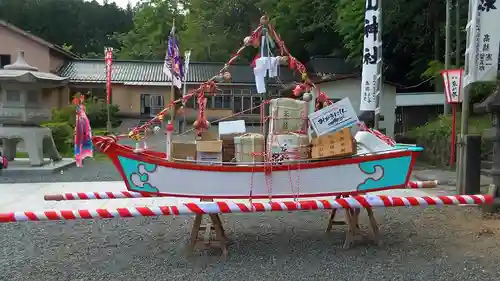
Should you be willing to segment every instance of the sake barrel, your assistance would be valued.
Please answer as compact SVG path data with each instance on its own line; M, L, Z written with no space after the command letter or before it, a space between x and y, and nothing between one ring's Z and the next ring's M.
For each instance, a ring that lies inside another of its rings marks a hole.
M268 151L271 156L271 161L276 162L281 162L292 161L302 159L308 159L310 154L310 149L309 138L307 134L291 133L284 134L269 134L267 141L267 146L270 151Z
M262 162L264 161L265 145L265 139L262 134L252 133L247 133L240 136L234 137L235 155L236 161L240 163L251 163Z
M275 134L279 134L291 132L307 132L307 125L308 107L306 101L297 100L289 98L277 98L270 101L270 106L271 116L269 127L269 133Z

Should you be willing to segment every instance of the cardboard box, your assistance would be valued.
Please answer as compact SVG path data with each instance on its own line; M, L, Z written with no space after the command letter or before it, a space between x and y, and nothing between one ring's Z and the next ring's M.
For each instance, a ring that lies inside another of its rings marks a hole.
M199 141L212 141L217 140L217 134L214 132L206 131L202 131L199 136L196 136L196 140Z
M173 141L172 143L172 147L171 151L172 155L172 159L187 160L196 160L196 146L195 142L181 142Z
M245 121L243 120L236 120L234 121L227 121L219 122L218 127L218 136L220 140L233 140L235 136L238 136L246 133L246 128Z
M213 140L211 141L197 141L196 144L196 159L201 162L206 162L202 164L206 164L208 162L207 164L211 164L210 162L217 162L221 163L222 161L222 141L218 140Z
M227 139L222 141L222 161L225 162L231 162L235 157L235 146L234 139Z
M320 144L312 145L311 156L313 159L326 158L331 157L335 157L350 156L356 154L357 148L355 139L351 137L352 138L346 138L341 141L340 140L334 143Z
M211 164L216 163L221 164L222 160L222 152L197 152L196 157L197 157L197 161L200 161L200 164Z
M352 139L352 135L350 130L351 129L347 128L342 129L342 130L324 135L319 137L314 138L310 141L313 146L320 145L326 145L333 144L344 141L344 140L348 140Z
M310 158L310 148L309 139L308 135L304 134L292 133L287 133L285 134L269 134L267 141L267 148L273 162L278 162L291 161Z
M306 132L307 130L308 103L307 102L290 98L277 98L271 100L269 105L271 117L269 121L269 134L279 134L300 131Z

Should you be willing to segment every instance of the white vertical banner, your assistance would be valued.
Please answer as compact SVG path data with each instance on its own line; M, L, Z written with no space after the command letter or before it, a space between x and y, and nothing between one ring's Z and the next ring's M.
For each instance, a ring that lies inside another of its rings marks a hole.
M381 33L380 31L381 7L380 5L382 0L365 0L364 38L362 62L362 76L360 111L375 111L379 110L379 105L381 82L382 43Z
M496 81L499 60L500 38L500 3L496 4L496 0L469 0L469 22L467 26L467 43L464 79L464 86L476 82Z
M187 81L189 73L189 67L191 51L190 50L186 50L184 54L184 74L183 85L183 97L187 95ZM184 104L184 101L183 102Z

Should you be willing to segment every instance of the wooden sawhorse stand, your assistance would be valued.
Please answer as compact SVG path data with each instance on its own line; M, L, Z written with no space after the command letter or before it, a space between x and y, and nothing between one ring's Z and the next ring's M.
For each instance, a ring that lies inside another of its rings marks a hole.
M362 235L359 226L359 216L361 212L361 209L345 209L345 213L346 221L335 221L335 217L337 213L337 209L333 209L331 212L326 232L330 232L334 224L335 225L347 225L348 230L346 234L345 242L343 247L346 249L351 247L354 242L362 239ZM375 244L379 245L379 228L373 212L372 208L365 208L368 215L371 231L372 240Z
M219 214L209 214L210 221L206 224L202 226L203 215L197 214L194 221L191 234L191 240L188 246L188 254L192 254L195 249L220 248L224 257L227 257L228 253L228 248L229 240L226 236ZM213 200L206 199L202 201L209 202L213 202Z

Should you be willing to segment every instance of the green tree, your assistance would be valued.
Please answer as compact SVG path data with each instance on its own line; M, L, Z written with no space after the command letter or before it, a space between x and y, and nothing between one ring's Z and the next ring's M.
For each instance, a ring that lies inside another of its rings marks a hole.
M304 61L308 60L310 56L319 55L345 55L345 51L342 40L336 29L335 23L337 19L335 1L315 0L311 1L303 0L262 0L260 4L263 10L267 12L272 22L294 56Z
M133 19L133 28L125 33L118 33L113 36L121 45L118 55L119 59L162 59L165 54L167 39L172 27L172 23L175 15L176 34L183 30L183 17L178 6L174 6L174 1L156 0L148 0L142 2L135 7L135 11Z
M0 18L57 45L62 45L66 44L72 47L71 51L84 56L88 53L92 53L103 54L104 47L108 46L117 48L119 46L118 42L111 37L112 33L128 31L132 26L132 9L125 10L118 7L114 3L101 5L95 1L85 2L82 0L0 0Z

